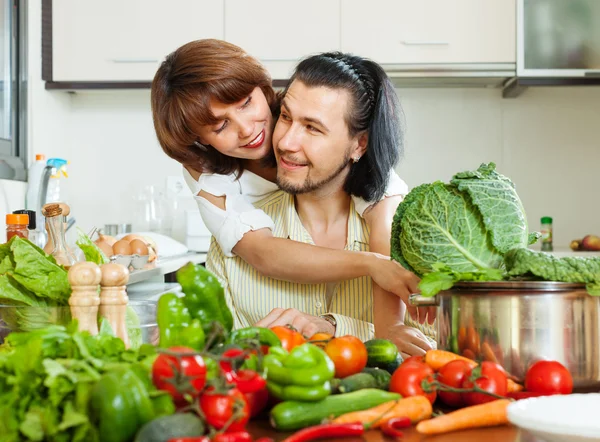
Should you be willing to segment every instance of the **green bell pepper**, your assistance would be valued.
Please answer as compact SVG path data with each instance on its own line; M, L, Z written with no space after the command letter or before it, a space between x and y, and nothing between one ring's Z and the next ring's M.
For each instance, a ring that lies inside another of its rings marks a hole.
M162 348L167 348L175 346L185 346L197 350L202 350L205 343L205 334L201 322L197 319L192 319L190 313L185 305L184 300L173 293L168 293L161 296L158 302L157 313L157 321L159 328L159 346Z
M142 380L132 371L128 368L121 368L104 374L94 386L91 392L90 406L92 418L99 431L101 442L128 442L133 438L140 427L154 418L155 412L152 402Z
M290 353L280 347L272 347L264 359L267 379L267 388L273 395L283 400L312 401L318 401L323 399L331 393L331 386L330 381L334 378L335 370L334 364L324 351L316 345L306 343L294 348Z
M233 329L233 316L226 302L223 288L216 277L202 265L195 265L191 262L178 270L176 274L177 280L181 286L184 294L183 301L193 319L197 319L201 322L206 335L211 329L211 322L216 321L220 323L228 334Z
M281 347L281 342L277 335L270 328L250 326L245 328L234 330L229 337L229 343L239 344L252 339L257 340L259 344L271 347Z

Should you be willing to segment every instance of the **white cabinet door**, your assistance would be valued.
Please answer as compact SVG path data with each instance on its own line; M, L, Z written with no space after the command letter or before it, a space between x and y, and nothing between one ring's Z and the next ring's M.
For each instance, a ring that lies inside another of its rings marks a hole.
M381 63L397 64L456 63L516 63L516 0L371 0L367 2L360 0L342 0L341 17L342 50L348 52L354 52L362 56L370 57Z
M151 81L160 62L171 52L184 43L201 38L223 38L223 0L53 0L53 81Z
M273 78L288 78L291 69L299 59L311 54L340 49L340 0L305 0L301 1L277 0L225 0L225 39L239 46L262 61L270 70Z

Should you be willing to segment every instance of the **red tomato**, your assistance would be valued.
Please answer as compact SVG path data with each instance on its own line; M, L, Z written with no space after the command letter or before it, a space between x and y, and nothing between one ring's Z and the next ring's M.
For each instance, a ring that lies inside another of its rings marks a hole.
M301 345L306 342L306 340L301 333L290 327L286 326L275 326L270 329L277 335L281 342L282 347L286 350L290 351L297 346Z
M169 392L177 404L185 402L183 394L186 393L192 396L198 396L204 387L206 382L206 366L202 357L198 355L193 356L177 357L165 354L159 354L152 366L152 377L154 385L159 389ZM182 353L195 352L195 350L185 347L171 347L168 351ZM179 374L183 376L179 378L182 381L177 386L174 382Z
M453 388L462 388L463 382L471 368L470 364L466 361L462 360L454 360L444 365L438 372L437 380L441 383ZM450 392L446 392L439 390L438 394L441 400L446 404L450 406L457 407L464 405L464 402L461 393Z
M309 342L323 349L324 349L328 342L329 341L333 339L333 335L326 333L316 333L316 334L312 336L309 340Z
M556 394L570 394L573 389L573 379L568 369L560 363L556 361L538 361L531 366L526 373L525 382L525 387L526 391L541 393L549 395Z
M471 389L475 385L488 392L501 396L506 396L507 392L507 378L503 369L497 364L487 361L483 361L480 366L472 368L467 374L462 384L462 388ZM484 393L473 392L463 393L463 398L466 405L475 405L493 401L498 398Z
M214 388L210 388L200 397L199 404L207 423L218 430L222 429L228 421L232 418L233 414L239 412L239 416L231 424L226 431L231 432L244 430L250 416L250 412L248 404L243 394L236 388L228 389L226 393L220 394L215 392Z
M405 397L418 395L425 396L432 404L436 398L436 394L435 390L429 393L425 393L422 387L422 381L433 382L434 371L426 363L419 363L415 361L407 364L400 365L395 371L391 378L390 383L389 391L398 393Z
M411 356L403 361L402 364L406 364L414 362L421 363L425 363L425 359L424 355L414 355L416 356Z
M335 377L342 378L361 372L366 366L368 356L366 348L363 342L356 337L349 335L335 338L326 345L325 351L334 363L335 367Z
M252 393L244 393L244 395L248 404L251 418L259 414L266 406L269 400L269 391L265 388Z

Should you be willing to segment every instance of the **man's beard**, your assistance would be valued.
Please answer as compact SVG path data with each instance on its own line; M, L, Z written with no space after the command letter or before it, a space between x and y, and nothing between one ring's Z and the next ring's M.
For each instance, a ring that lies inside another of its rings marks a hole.
M315 181L310 178L310 174L302 184L295 184L288 182L280 177L278 173L276 182L280 189L293 195L303 194L315 191L321 188L335 179L347 168L350 160L350 156L348 153L343 160L332 174L321 180Z

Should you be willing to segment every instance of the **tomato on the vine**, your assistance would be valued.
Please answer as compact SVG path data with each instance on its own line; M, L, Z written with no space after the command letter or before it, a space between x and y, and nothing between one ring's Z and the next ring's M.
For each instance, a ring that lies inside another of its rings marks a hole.
M290 351L294 348L305 343L307 341L302 334L297 331L293 328L288 326L275 326L270 329L277 335L281 342L281 345L285 350Z
M433 382L434 378L434 370L426 364L415 361L414 362L402 364L395 371L391 377L389 391L398 393L405 397L418 395L425 396L432 404L436 398L435 387L431 387L431 392L424 392L422 381Z
M361 372L366 366L368 357L367 350L363 342L359 338L349 335L344 336L332 339L325 347L325 351L335 365L335 377L342 378Z
M506 396L507 392L507 377L505 371L498 364L487 361L483 361L480 365L472 368L467 374L462 384L462 388L468 389L472 389L475 385L485 391L499 396ZM468 405L475 405L493 401L499 398L488 394L477 392L464 392L463 395L464 402Z
M525 391L547 394L547 395L558 394L570 394L573 389L573 381L572 376L568 369L560 363L556 361L549 361L544 360L535 362L528 370L525 379Z
M425 356L423 355L415 355L407 358L402 361L402 364L406 364L414 362L423 363L425 363Z
M200 355L186 356L177 356L160 353L154 362L152 368L152 377L154 385L160 390L168 391L178 405L184 402L184 394L188 394L193 397L199 395L205 385L207 369L204 360ZM196 351L186 347L172 347L168 350L173 353L192 353Z
M444 365L438 372L437 382L453 388L461 388L464 380L471 369L471 365L467 361L461 360L454 360ZM454 392L446 392L441 389L438 392L439 397L446 405L457 407L464 405L462 394Z
M200 397L199 404L207 423L218 430L222 429L232 418L236 412L236 417L226 431L231 432L244 430L250 416L250 412L248 404L244 395L236 388L229 388L226 392L220 393L216 392L214 388L210 388Z

